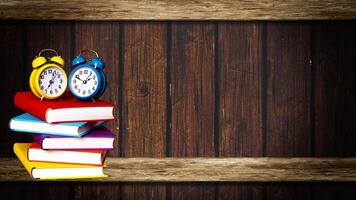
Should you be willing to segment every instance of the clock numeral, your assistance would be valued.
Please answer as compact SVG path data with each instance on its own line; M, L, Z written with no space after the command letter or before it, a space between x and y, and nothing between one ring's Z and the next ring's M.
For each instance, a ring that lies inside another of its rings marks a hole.
M94 85L97 85L97 81L96 82L95 80Z
M93 85L92 90L95 91L95 87Z
M42 75L41 74L40 79L44 79L44 75Z
M61 75L59 74L56 75L58 76L56 77L61 78Z
M74 85L76 83L76 79L74 79L73 81Z
M83 71L79 71L79 75L82 75L83 73ZM78 74L77 76L79 77Z
M40 86L42 83L41 79L39 82Z
M59 82L62 83L63 83L63 80L61 78Z
M93 76L93 80L95 80L96 76L94 74Z
M47 71L45 69L43 73L45 75L47 75Z
M84 90L82 92L84 96L86 93L86 91Z
M52 70L49 69L48 72L50 74L52 74Z
M45 89L44 88L41 84L41 90Z
M58 89L62 89L62 86L61 85L57 86L60 88Z
M78 89L78 85L75 85L74 88L77 89Z
M50 90L50 94L52 95L53 94L53 90Z
M58 91L59 90L55 89L55 93L58 93Z
M47 89L43 90L46 92L44 93L48 93L48 90Z
M91 94L91 92L92 91L88 90L88 94Z
M78 89L78 93L80 93L80 91L82 90Z
M84 70L84 74L88 74L88 70Z

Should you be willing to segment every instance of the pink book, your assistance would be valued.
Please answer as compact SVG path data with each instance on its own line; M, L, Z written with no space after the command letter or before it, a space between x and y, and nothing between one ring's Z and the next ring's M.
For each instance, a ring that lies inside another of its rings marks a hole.
M40 145L41 149L45 149L50 150L55 149L59 150L72 149L72 150L77 149L105 149L109 150L114 148L113 147L115 136L113 133L104 127L100 127L88 133L82 137L76 137L56 136L52 135L40 134L33 135L34 141Z

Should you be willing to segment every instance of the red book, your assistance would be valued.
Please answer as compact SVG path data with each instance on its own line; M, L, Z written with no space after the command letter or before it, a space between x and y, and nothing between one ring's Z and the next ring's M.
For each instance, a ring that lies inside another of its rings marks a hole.
M88 164L93 165L102 165L104 161L106 153L106 150L43 150L41 149L39 144L35 143L32 143L32 144L28 151L28 157L29 161L53 162L62 163Z
M71 122L79 122L100 121L113 120L114 118L113 113L114 105L110 103L100 100L94 101L84 101L76 100L73 96L68 93L60 97L60 99L54 100L45 100L41 101L31 92L17 92L14 99L14 104L19 108L27 112L48 123Z

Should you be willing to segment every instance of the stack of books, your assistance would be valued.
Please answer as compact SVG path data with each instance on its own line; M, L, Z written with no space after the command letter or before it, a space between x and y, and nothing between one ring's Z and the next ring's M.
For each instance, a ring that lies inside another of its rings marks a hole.
M84 178L105 177L103 170L103 165L107 151L113 149L115 135L103 126L106 121L114 119L113 112L114 104L99 100L95 102L89 101L79 101L72 97L69 93L63 96L59 100L41 101L30 92L19 92L15 94L14 105L27 113L13 118L9 123L10 129L19 132L24 132L33 136L33 143L14 143L14 151L17 156L31 176L36 179L65 179Z

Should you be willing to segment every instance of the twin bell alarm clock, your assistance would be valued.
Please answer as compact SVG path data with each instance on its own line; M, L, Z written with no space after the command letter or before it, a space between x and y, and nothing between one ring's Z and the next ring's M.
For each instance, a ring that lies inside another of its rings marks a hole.
M74 58L71 63L72 67L72 70L69 76L69 88L71 92L77 99L84 100L94 100L100 97L104 92L106 87L107 81L104 72L102 71L105 67L104 61L99 57L98 53L92 50L83 50L80 55ZM82 55L85 52L94 53L95 57L91 58L88 62Z
M54 99L59 97L66 91L67 85L67 78L66 73L63 68L64 66L64 60L58 54L55 50L51 49L44 49L39 52L37 57L32 61L33 70L30 76L29 82L31 90L33 94L42 100L45 99ZM55 54L53 57L49 57L47 58L41 55L45 52L51 52Z

